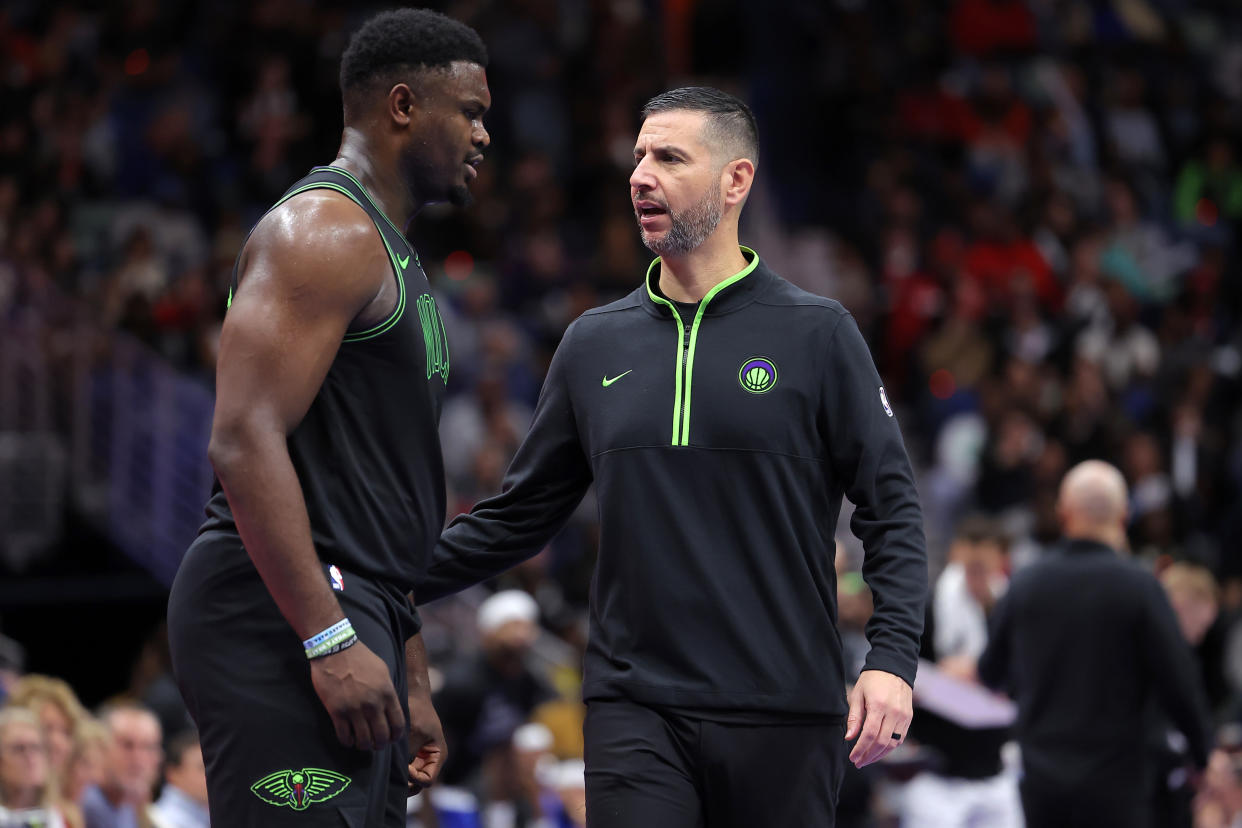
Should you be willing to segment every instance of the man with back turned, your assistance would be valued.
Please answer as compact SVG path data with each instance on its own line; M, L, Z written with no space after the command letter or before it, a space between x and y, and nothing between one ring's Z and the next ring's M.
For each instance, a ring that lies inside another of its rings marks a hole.
M1047 826L1140 828L1149 824L1145 726L1150 702L1155 699L1187 738L1193 760L1199 768L1205 767L1211 740L1206 705L1195 664L1162 587L1154 576L1119 555L1126 545L1127 492L1123 478L1114 466L1089 460L1071 469L1062 483L1057 510L1066 540L1062 548L1017 574L994 612L992 636L978 666L979 676L988 685L1008 691L1018 703L1017 737L1021 746L1024 775L1021 785L1023 807L1029 828Z

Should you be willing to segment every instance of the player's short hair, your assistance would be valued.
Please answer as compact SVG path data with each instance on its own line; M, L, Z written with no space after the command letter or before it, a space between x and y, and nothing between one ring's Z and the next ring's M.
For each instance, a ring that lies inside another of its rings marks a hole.
M487 50L477 32L461 22L427 9L399 9L378 14L366 21L352 36L341 58L340 85L343 97L348 101L349 97L386 81L394 81L394 75L408 74L421 69L447 68L453 62L464 61L486 67L488 59Z
M736 97L713 87L691 86L666 91L650 99L641 110L641 116L644 121L653 114L670 111L689 111L705 113L707 123L707 139L730 157L727 159L748 158L757 166L759 161L759 139L756 119L748 105Z

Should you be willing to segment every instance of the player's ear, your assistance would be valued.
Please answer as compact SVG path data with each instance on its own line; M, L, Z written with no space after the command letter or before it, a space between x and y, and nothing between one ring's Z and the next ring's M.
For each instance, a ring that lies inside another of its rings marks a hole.
M408 127L413 121L416 116L415 112L417 103L416 96L411 87L405 83L397 83L389 91L387 101L387 113L394 123L403 127Z
M753 183L755 168L754 164L750 159L740 158L727 163L722 171L722 183L724 187L724 200L726 205L741 205L746 201Z

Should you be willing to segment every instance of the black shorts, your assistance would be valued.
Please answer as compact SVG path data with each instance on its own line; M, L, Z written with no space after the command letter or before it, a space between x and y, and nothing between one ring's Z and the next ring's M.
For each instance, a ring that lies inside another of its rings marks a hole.
M842 723L741 724L711 721L618 700L589 701L585 723L587 821L590 828L753 828L763 826L798 828L833 828L835 813L846 753Z
M303 645L279 611L238 539L209 533L194 542L183 561L170 593L168 626L173 666L179 687L199 732L206 767L211 823L222 826L348 826L353 827L404 826L409 754L406 740L374 752L343 747L313 687ZM417 619L398 589L343 572L343 589L335 593L361 641L387 664L407 719L404 641L417 632Z

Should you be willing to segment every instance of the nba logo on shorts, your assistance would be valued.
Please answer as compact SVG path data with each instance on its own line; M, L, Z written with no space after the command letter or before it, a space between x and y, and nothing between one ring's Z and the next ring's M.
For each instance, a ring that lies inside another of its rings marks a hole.
M338 591L343 591L343 578L341 572L335 565L331 565L329 571L332 589Z

